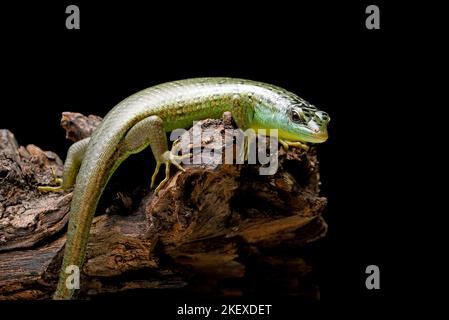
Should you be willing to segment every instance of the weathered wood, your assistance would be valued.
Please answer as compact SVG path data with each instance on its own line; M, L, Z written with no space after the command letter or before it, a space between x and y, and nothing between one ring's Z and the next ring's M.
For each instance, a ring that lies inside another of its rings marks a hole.
M318 292L314 285L308 285L311 269L298 249L326 234L326 225L321 215L327 200L319 195L319 175L317 158L313 148L306 154L301 154L297 150L279 151L279 169L274 176L262 176L258 174L259 165L214 164L211 158L205 158L202 164L185 164L186 172L172 170L172 177L157 197L147 189L147 185L136 185L133 192L116 186L105 189L104 199L118 199L126 210L117 210L116 205L108 202L99 207L92 226L86 262L83 269L82 286L79 296L83 298L103 293L111 293L140 288L179 288L188 285L189 290L239 295L270 288L317 298ZM63 162L53 152L45 152L35 146L20 147L11 132L0 129L0 299L41 299L50 297L55 285L65 240L64 227L68 219L71 192L43 193L37 191L35 186L53 183L52 167L60 176ZM86 117L75 113L64 113L62 123L72 140L78 140L90 135L102 118L92 116ZM232 128L232 120L228 113L222 120L204 120L195 125L204 128L212 128L224 134L226 129ZM202 139L201 149L217 147L222 141L211 139ZM192 135L192 129L184 134Z
M94 115L85 116L79 113L67 112L63 112L62 115L60 124L66 131L66 138L73 141L78 141L91 136L93 131L101 122L102 118Z

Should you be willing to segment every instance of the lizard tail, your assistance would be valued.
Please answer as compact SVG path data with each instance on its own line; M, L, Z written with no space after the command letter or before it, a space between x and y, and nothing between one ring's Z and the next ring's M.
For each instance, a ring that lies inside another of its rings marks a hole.
M80 172L77 177L76 185L73 194L70 211L70 217L69 221L63 261L56 290L53 296L54 300L67 300L71 299L75 291L80 288L80 276L82 267L85 259L91 226L96 210L98 202L108 181L115 169L123 159L116 159L107 165L100 167L96 167L93 171L90 164L83 162Z

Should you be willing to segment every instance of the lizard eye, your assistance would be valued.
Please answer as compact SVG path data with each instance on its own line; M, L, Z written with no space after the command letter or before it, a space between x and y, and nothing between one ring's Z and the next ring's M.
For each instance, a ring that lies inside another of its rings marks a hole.
M290 114L291 119L293 122L298 123L302 122L302 118L298 112L294 110L292 110Z

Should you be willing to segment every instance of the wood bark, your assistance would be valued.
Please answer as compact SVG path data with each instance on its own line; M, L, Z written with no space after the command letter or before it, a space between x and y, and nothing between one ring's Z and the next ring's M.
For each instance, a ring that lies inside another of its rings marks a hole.
M81 287L78 297L84 299L107 293L116 293L136 289L161 289L168 288L219 295L247 295L272 291L318 299L319 290L313 280L312 268L308 262L304 248L324 235L327 227L321 216L327 200L319 195L319 172L316 152L313 148L305 154L295 149L278 151L279 167L275 175L259 175L259 164L214 164L212 156L205 157L202 163L184 165L186 172L177 171L172 165L172 177L156 197L149 188L149 181L154 165L126 161L106 188L92 225L86 262L82 270ZM52 167L57 175L62 175L63 163L55 152L41 150L36 145L20 146L10 131L0 129L0 299L49 299L54 289L62 257L72 192L40 193L35 186L53 184ZM75 141L89 136L102 119L95 116L86 117L77 113L64 113L61 122L67 133L67 138ZM231 116L226 113L222 119L210 119L198 122L196 126L218 130L224 137L226 129L234 129ZM201 150L218 147L222 140L215 138L202 138ZM191 128L185 135L193 134Z

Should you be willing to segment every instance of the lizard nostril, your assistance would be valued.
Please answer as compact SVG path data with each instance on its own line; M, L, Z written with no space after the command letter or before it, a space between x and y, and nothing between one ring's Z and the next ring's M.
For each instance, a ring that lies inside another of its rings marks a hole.
M319 111L318 110L317 115L322 121L327 121L327 123L330 119L329 114L323 111Z

